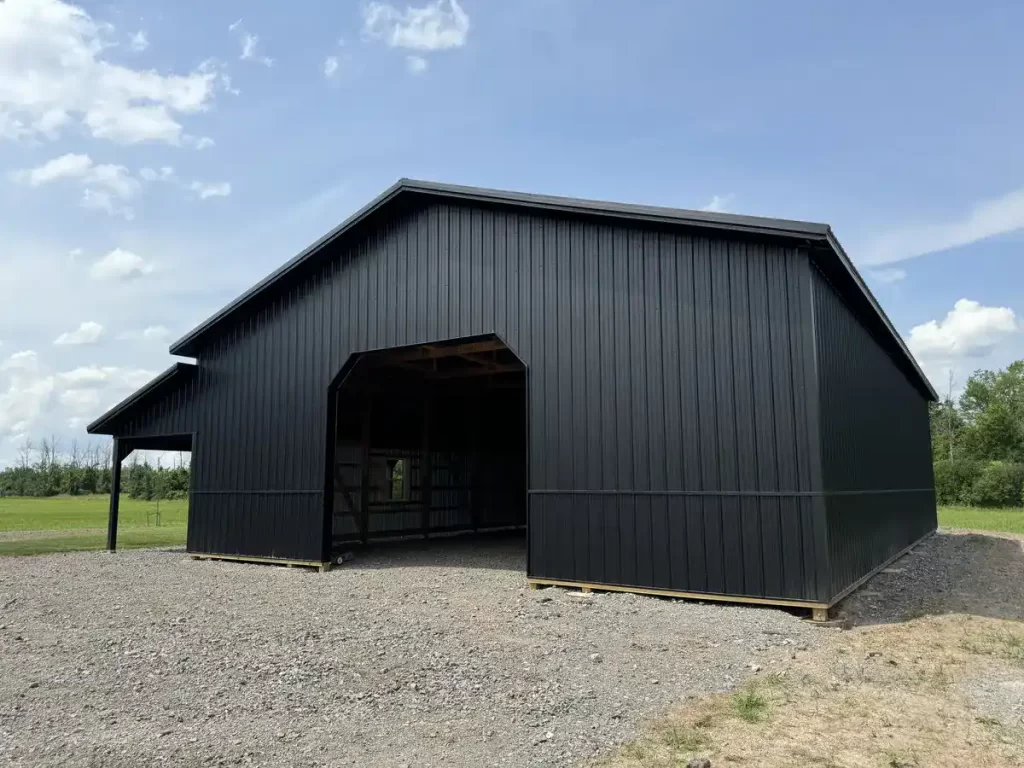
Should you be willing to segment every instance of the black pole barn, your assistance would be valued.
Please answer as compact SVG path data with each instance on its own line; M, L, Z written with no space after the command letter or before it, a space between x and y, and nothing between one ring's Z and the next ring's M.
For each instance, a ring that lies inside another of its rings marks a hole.
M187 550L198 555L325 565L348 542L462 530L526 526L530 581L824 608L936 528L927 408L935 393L827 225L542 196L403 180L170 347L171 354L187 358L88 427L135 449L170 441L193 449Z

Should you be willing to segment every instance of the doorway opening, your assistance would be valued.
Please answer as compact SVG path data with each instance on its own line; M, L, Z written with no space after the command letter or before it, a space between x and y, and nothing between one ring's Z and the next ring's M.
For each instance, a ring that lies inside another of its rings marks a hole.
M353 543L396 538L524 528L526 524L527 453L526 368L499 337L492 335L369 352L353 356L331 390L328 496L332 556Z

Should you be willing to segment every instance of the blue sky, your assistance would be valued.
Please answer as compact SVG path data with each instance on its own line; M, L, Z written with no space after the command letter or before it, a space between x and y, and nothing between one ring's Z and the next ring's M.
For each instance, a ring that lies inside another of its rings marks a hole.
M1024 224L1024 54L1019 40L1024 4L1008 2L601 2L575 0L245 3L241 2L130 2L69 4L55 0L8 0L0 4L0 320L0 464L12 462L25 438L85 439L84 424L170 363L168 344L402 176L547 193L829 222L940 391L951 369L958 384L976 367L1000 366L1024 354L1019 328Z

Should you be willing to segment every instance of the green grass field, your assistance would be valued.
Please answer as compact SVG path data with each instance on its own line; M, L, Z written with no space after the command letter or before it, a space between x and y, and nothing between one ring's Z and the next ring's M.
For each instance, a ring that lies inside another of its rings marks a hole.
M0 498L0 555L28 555L55 552L104 549L106 542L106 529L109 505L108 495L72 497L28 498L21 497ZM160 525L156 524L157 503L130 499L122 494L119 513L118 547L125 548L183 546L186 536L187 504L185 500L163 501L159 503Z
M109 500L105 495L78 497L24 498L0 498L0 555L30 555L56 552L104 549ZM160 501L161 525L155 525L156 502L139 501L122 496L119 515L118 547L125 548L183 546L186 538L187 500ZM940 507L939 524L944 527L964 528L1024 534L1024 509L986 509L962 507Z
M1020 508L998 509L990 509L967 507L939 507L938 512L939 525L943 527L972 529L1024 534L1024 509Z

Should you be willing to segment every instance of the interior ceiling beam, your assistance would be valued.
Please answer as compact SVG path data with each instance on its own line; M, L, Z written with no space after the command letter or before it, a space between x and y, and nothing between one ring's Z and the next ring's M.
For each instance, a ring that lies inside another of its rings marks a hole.
M492 339L483 341L444 346L432 345L422 345L406 351L389 353L384 356L388 363L420 361L455 356L495 351L508 348L500 340Z
M475 368L458 371L450 371L431 374L429 378L438 379L452 379L496 375L521 372L525 369L519 364L510 364L506 365L498 365L487 367Z

